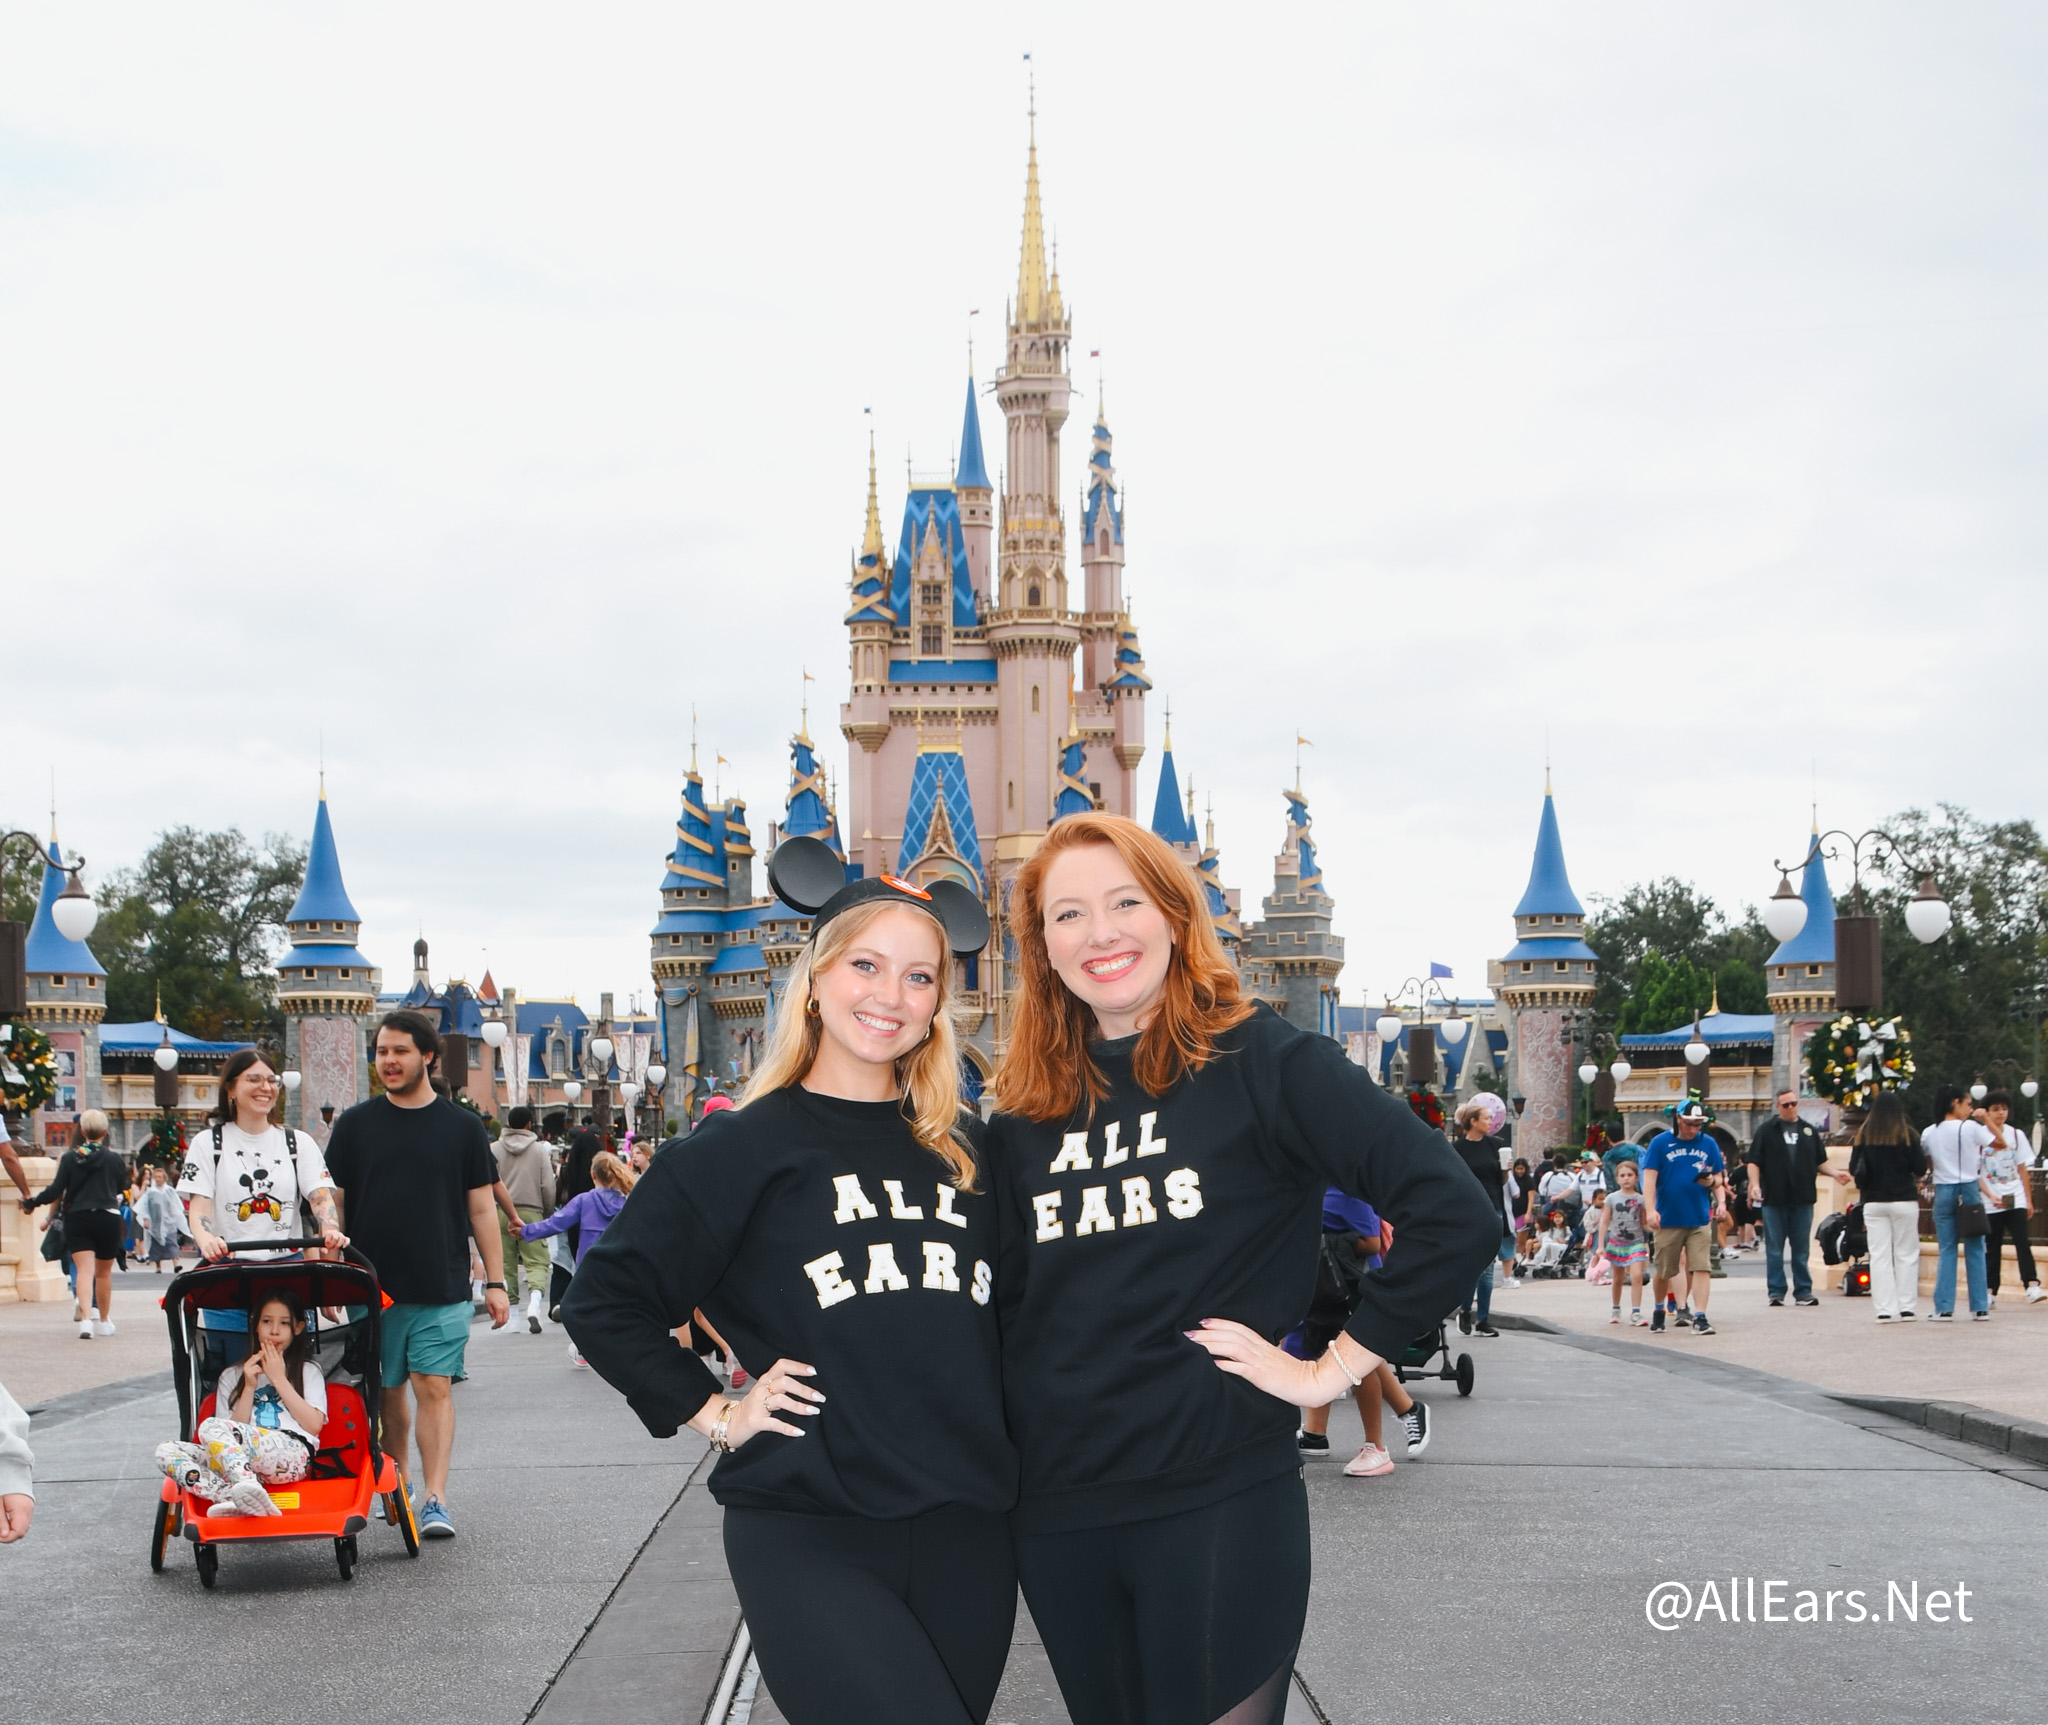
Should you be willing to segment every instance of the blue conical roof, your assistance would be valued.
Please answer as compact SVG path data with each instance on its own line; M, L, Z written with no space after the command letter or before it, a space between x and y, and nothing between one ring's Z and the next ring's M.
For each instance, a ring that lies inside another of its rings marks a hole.
M967 385L965 415L955 479L955 487L992 489L986 470L974 380L970 374Z
M1197 844L1198 838L1184 806L1170 741L1163 748L1160 774L1151 829L1170 845Z
M1524 894L1513 914L1518 917L1534 915L1567 915L1583 917L1583 907L1573 891L1568 878L1553 798L1546 788L1530 877Z
M48 866L44 869L37 909L25 942L25 969L29 972L45 972L55 975L103 975L107 973L84 942L68 940L54 922L53 906L67 884L59 849L54 837L46 850Z
M1767 962L1772 965L1798 963L1833 963L1835 959L1835 904L1816 836L1811 840L1800 887L1800 895L1807 907L1807 917L1798 934L1778 947Z
M319 802L302 889L286 919L287 923L331 921L359 924L361 919L345 890L333 834L328 805L323 791Z

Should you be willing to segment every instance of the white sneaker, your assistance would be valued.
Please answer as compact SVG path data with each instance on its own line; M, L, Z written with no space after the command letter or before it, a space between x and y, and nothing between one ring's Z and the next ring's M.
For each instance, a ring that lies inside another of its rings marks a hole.
M251 1474L243 1477L230 1492L230 1499L243 1514L251 1516L277 1516L283 1513L271 1499L261 1480Z
M2027 1286L2025 1297L2028 1303L2036 1303L2044 1299L2048 1299L2048 1291L2044 1291L2039 1283L2032 1283Z
M77 1334L79 1339L91 1340L94 1333L94 1325L91 1319L83 1319L78 1324Z
M527 1323L530 1333L537 1335L543 1333L542 1315L544 1295L538 1290L533 1290L529 1295L526 1312Z
M581 1368L588 1369L588 1363L575 1344L571 1343L568 1352L568 1356L572 1365Z
M98 1322L95 1327L95 1333L101 1337L108 1337L116 1334L116 1325L110 1320Z

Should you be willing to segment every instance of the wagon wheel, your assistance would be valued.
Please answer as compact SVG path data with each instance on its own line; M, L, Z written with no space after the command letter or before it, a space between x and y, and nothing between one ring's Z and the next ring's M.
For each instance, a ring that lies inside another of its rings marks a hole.
M350 1581L357 1557L356 1539L351 1535L336 1538L334 1542L335 1554L342 1581Z
M215 1587L218 1573L218 1548L212 1544L202 1542L195 1546L195 1562L200 1580L204 1588L211 1589Z
M407 1484L401 1475L395 1491L384 1496L386 1519L400 1531L408 1556L417 1557L421 1548L418 1527Z
M1471 1355L1461 1353L1456 1360L1456 1385L1460 1397L1471 1395L1475 1378L1473 1361Z
M170 1541L179 1532L180 1506L176 1503L159 1501L153 1523L150 1551L150 1566L153 1572L159 1573L164 1569L165 1555Z

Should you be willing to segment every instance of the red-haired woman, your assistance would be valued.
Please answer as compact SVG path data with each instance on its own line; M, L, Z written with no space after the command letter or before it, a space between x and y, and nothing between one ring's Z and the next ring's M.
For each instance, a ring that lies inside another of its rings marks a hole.
M1018 877L1011 904L1020 983L988 1147L1004 1247L997 1277L1006 1403L1023 1473L1014 1525L1024 1593L1076 1725L1252 1725L1280 1719L1309 1594L1309 1536L1294 1409L1334 1401L1459 1304L1494 1251L1500 1220L1448 1145L1321 1038L1244 999L1191 873L1156 836L1123 818L1084 813L1058 821ZM1309 1307L1327 1186L1367 1199L1395 1225L1397 1244L1328 1353L1303 1362L1274 1345Z

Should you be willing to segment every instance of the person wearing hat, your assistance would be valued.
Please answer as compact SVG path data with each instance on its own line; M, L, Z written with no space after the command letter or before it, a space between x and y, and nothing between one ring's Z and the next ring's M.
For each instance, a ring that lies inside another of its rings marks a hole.
M982 1170L979 1119L961 1108L960 1059L949 1009L955 955L984 949L990 922L974 892L954 881L923 887L888 875L846 882L844 864L816 839L783 839L768 863L772 890L814 926L788 973L775 1028L742 1102L664 1146L601 1241L580 1263L563 1304L564 1321L586 1359L663 1439L689 1426L722 1452L707 1484L724 1509L725 1552L766 1686L792 1725L981 1724L992 1705L1010 1647L1017 1591L1008 1513L1016 1494L1018 1460L1005 1428L995 1307L996 1213ZM742 1398L728 1401L711 1369L673 1335L700 1308L754 1380Z
M1716 1185L1726 1169L1719 1148L1704 1130L1710 1116L1696 1095L1674 1109L1672 1128L1657 1135L1646 1148L1642 1161L1646 1221L1654 1233L1652 1333L1662 1333L1666 1320L1665 1301L1682 1262L1688 1272L1693 1331L1702 1335L1715 1333L1706 1311L1711 1285L1711 1233Z

